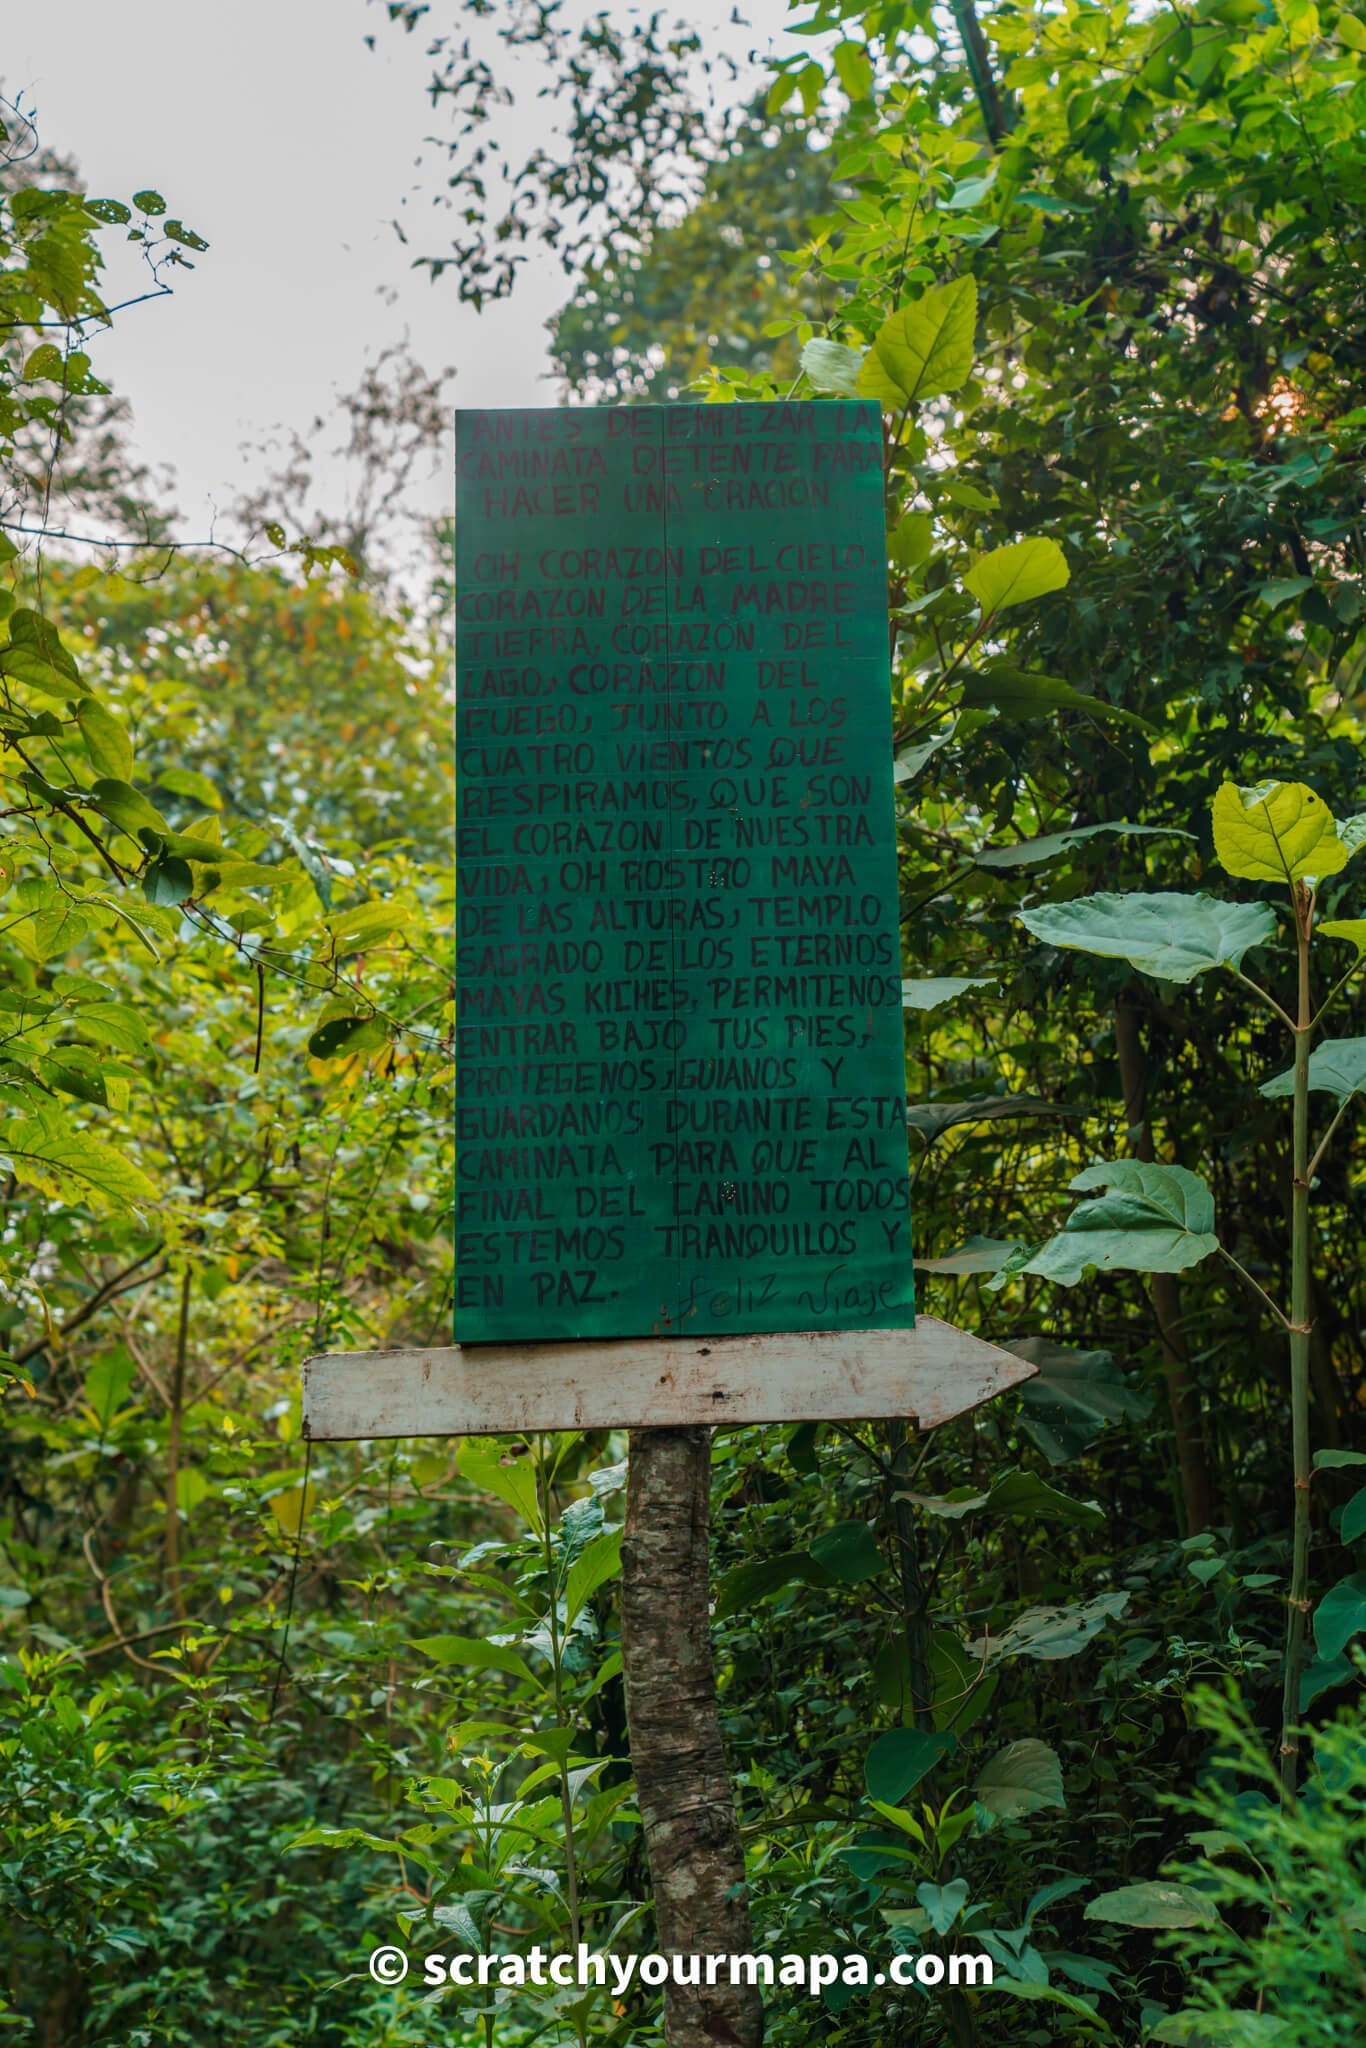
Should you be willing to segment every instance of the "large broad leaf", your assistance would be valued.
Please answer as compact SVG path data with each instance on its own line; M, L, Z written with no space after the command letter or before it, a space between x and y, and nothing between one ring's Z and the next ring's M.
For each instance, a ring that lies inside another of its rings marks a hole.
M1019 1654L1041 1661L1058 1661L1078 1654L1113 1620L1125 1613L1131 1595L1121 1591L1099 1596L1089 1601L1070 1605L1048 1605L1030 1609L1018 1617L999 1637L990 1638L986 1644L991 1662Z
M133 772L134 758L132 743L124 726L96 698L84 697L77 706L76 717L91 761L97 776L128 781Z
M59 1200L90 1201L103 1208L145 1204L156 1199L156 1189L146 1175L122 1154L87 1133L54 1129L50 1118L36 1118L0 1124L0 1156L17 1177Z
M804 346L801 353L801 367L816 390L851 397L858 396L858 378L866 353L823 338L811 338Z
M73 1011L72 1021L76 1028L99 1043L119 1051L139 1052L148 1046L148 1033L143 1019L131 1005L117 1001L83 1003Z
M1046 1982L1020 1978L993 1976L992 1993L1003 1993L1027 2002L1053 2005L1091 2023L1092 2035L1097 2027L1108 2033L1105 2023L1093 2006L1077 1995Z
M173 793L184 795L215 813L223 809L223 799L213 783L199 771L182 768L172 768L160 772L157 778L158 786Z
M11 613L9 621L10 639L0 650L0 675L62 698L79 700L87 694L74 659L62 644L55 627L31 609L20 608Z
M721 1620L794 1583L828 1587L836 1582L831 1574L818 1565L809 1550L792 1550L767 1558L747 1560L729 1569L719 1580L714 1609L715 1619Z
M931 1925L941 1938L946 1936L967 1905L970 1895L970 1888L966 1880L958 1879L942 1886L924 1882L916 1886L916 1899L927 1914Z
M1149 1395L1129 1387L1110 1352L1062 1347L1041 1336L1010 1341L1004 1347L1038 1368L1035 1376L1022 1385L1020 1425L1053 1465L1065 1464L1085 1451L1108 1422L1143 1419L1151 1405Z
M1041 1098L1018 1096L986 1096L939 1102L907 1104L906 1125L928 1140L932 1140L954 1126L1026 1116L1074 1116L1085 1113L1075 1107L1055 1104Z
M525 1660L509 1646L471 1637L443 1634L413 1640L412 1646L439 1663L457 1665L478 1669L494 1669L531 1682L533 1675Z
M1241 2010L1227 2018L1190 2008L1186 2008L1160 2021L1149 2034L1148 2040L1165 2048L1274 2048L1296 2048L1294 2037L1288 2032L1289 2022L1270 2014Z
M127 1399L137 1374L137 1364L122 1345L114 1347L91 1366L86 1373L84 1383L84 1398L94 1414L102 1433L107 1429L115 1414Z
M890 564L905 574L915 569L928 558L932 550L934 537L934 522L931 514L913 510L902 515L888 537L888 558Z
M994 707L1005 722L1021 722L1062 710L1079 711L1099 718L1147 729L1149 723L1134 713L1098 697L1085 694L1060 678L1021 670L1007 663L992 663L965 676L959 701L964 708Z
M927 291L921 298L897 310L882 325L869 350L858 379L858 393L894 410L960 389L972 372L977 302L976 282L969 276Z
M1249 949L1268 943L1275 935L1275 915L1268 904L1225 902L1205 894L1135 892L1120 894L1103 893L1064 903L1043 905L1017 914L1031 934L1050 945L1123 960L1152 977L1182 983L1221 965L1238 966Z
M1178 836L1189 840L1194 836L1180 828L1118 822L1073 828L1021 842L1012 846L984 850L975 856L977 866L998 869L1040 865L1077 846L1101 835L1139 836Z
M1037 1738L1025 1738L1009 1744L984 1767L974 1787L974 1799L1002 1818L1015 1818L1050 1806L1066 1810L1061 1768L1057 1753Z
M1100 1186L1107 1192L1078 1206L1062 1230L1016 1270L1044 1277L1067 1287L1078 1283L1089 1269L1158 1272L1181 1272L1217 1251L1213 1198L1204 1179L1184 1168L1133 1160L1096 1164L1075 1175L1069 1186L1076 1192Z
M166 820L141 792L125 781L115 777L100 777L92 786L91 794L99 810L114 824L134 838L146 830L163 837L169 830Z
M865 1766L865 1776L870 1798L893 1807L946 1755L956 1747L956 1738L952 1733L934 1734L924 1730L903 1727L891 1730L877 1738L870 1749Z
M1314 1639L1320 1660L1330 1660L1339 1656L1354 1637L1366 1628L1366 1574L1356 1573L1342 1580L1325 1595L1314 1614Z
M1301 1676L1299 1704L1300 1712L1305 1714L1312 1703L1324 1694L1356 1679L1357 1673L1354 1665L1348 1657L1342 1654L1330 1659L1316 1659L1305 1667Z
M1057 542L1047 537L1037 536L1000 546L978 559L963 578L965 587L976 598L985 617L991 617L1005 609L1064 587L1070 578L1066 560Z
M478 1490L492 1494L506 1503L532 1528L540 1528L542 1521L539 1499L536 1470L529 1460L521 1459L505 1463L495 1453L485 1454L462 1448L459 1463L460 1475Z
M290 1538L297 1538L312 1508L316 1495L314 1486L310 1483L307 1488L302 1485L282 1489L270 1495L268 1505L282 1531ZM191 1504L182 1499L180 1505L184 1508ZM207 1482L203 1482L207 1493Z
M142 884L145 900L154 905L173 906L191 899L194 893L193 871L184 859L167 857L159 859L151 864L144 875Z
M1220 1915L1207 1897L1186 1885L1156 1881L1147 1881L1118 1888L1099 1895L1085 1907L1085 1919L1140 1929L1172 1929L1217 1924Z
M1308 1064L1309 1089L1331 1093L1343 1100L1366 1089L1366 1037L1324 1041L1312 1051ZM1294 1071L1289 1069L1261 1085L1259 1092L1265 1097L1276 1098L1293 1095Z
M810 1546L810 1555L821 1569L843 1583L857 1583L876 1576L884 1569L886 1562L878 1548L868 1524L860 1520L848 1520L835 1525L816 1538Z
M225 858L225 850L219 838L207 836L210 831L217 832L219 822L215 818L205 821L204 827L194 833L169 832L163 836L161 851L187 861L218 864Z
M953 1729L961 1738L987 1710L998 1686L998 1675L983 1672L980 1654L974 1656L956 1630L937 1628L929 1632L928 1657L935 1727L940 1730ZM903 1706L912 1694L909 1655L903 1638L898 1633L889 1638L878 1661L880 1696L888 1707Z
M473 1954L479 1954L484 1944L478 1925L468 1907L459 1901L453 1901L432 1909L432 1917L437 1923L454 1933L466 1950Z
M565 1587L567 1621L571 1625L588 1600L621 1570L621 1552L624 1530L619 1525L593 1538L575 1560L569 1572Z
M368 1015L349 1014L331 1017L317 1027L308 1039L308 1050L311 1056L320 1060L351 1057L359 1053L378 1049L388 1042L388 1028L383 1019L372 1013Z
M868 98L872 94L874 74L867 47L863 42L846 38L836 45L832 53L835 72L852 102Z
M258 887L281 891L300 878L303 869L291 863L270 864L244 860L227 859L220 862L218 867L220 886L226 889L244 889Z
M901 750L894 758L893 773L894 783L902 783L911 780L920 773L934 755L954 738L956 730L956 721L949 724L947 728L925 740Z
M1261 584L1258 595L1273 611L1313 587L1314 579L1309 576L1298 576L1293 578L1275 579Z
M961 995L977 988L998 986L998 976L946 976L902 980L902 1007L918 1011L929 1011L944 1005Z
M99 1058L87 1049L63 1046L55 1055L38 1057L36 1070L51 1089L102 1108L109 1108L109 1094Z
M328 920L328 924L338 955L366 949L381 944L402 929L409 920L410 912L404 905L379 902L364 904Z
M922 1258L914 1260L915 1269L928 1273L956 1277L982 1273L995 1273L1018 1251L1024 1249L1020 1240L1002 1240L973 1235L953 1250L935 1258Z
M1316 927L1319 934L1346 940L1354 946L1359 955L1366 951L1366 919L1326 920Z
M1269 782L1250 788L1224 783L1212 801L1215 852L1225 871L1242 878L1289 883L1305 877L1319 878L1340 871L1351 854L1339 836L1334 818L1325 801L1305 784Z
M1000 1475L986 1492L975 1492L968 1487L940 1497L908 1495L922 1510L940 1518L955 1519L982 1512L1029 1521L1051 1520L1096 1526L1105 1520L1104 1512L1095 1501L1079 1501L1059 1492L1037 1475L1013 1469Z

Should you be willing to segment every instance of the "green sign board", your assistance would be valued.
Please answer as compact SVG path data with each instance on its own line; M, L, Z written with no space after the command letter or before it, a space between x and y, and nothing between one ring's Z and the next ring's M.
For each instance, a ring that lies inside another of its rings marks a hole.
M894 818L880 415L872 403L808 403L457 413L457 1342L909 1327L914 1322Z

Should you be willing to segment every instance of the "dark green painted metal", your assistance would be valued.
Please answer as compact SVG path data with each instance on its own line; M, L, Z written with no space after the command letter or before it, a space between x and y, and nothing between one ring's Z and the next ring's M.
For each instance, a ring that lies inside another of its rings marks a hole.
M880 414L870 403L830 403L457 413L458 769L457 1342L910 1326L913 1306L891 746Z

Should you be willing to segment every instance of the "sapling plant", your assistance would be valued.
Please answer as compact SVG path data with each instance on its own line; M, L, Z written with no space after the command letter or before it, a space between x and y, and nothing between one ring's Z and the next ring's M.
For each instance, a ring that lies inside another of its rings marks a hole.
M1290 1067L1259 1084L1263 1097L1289 1100L1291 1108L1291 1184L1288 1305L1277 1301L1218 1236L1211 1188L1201 1176L1180 1165L1128 1159L1090 1164L1073 1178L1070 1188L1087 1196L1046 1244L1016 1252L993 1284L1002 1285L1014 1274L1033 1274L1070 1287L1092 1271L1181 1272L1215 1255L1228 1262L1288 1340L1292 1418L1293 1504L1278 1767L1283 1800L1289 1803L1296 1789L1310 1592L1311 1498L1314 1464L1310 1440L1311 1210L1319 1165L1366 1081L1366 1038L1323 1036L1324 1019L1344 995L1366 951L1366 917L1319 919L1323 890L1366 842L1366 812L1339 822L1316 792L1300 783L1271 781L1249 788L1225 783L1212 800L1214 844L1218 862L1229 876L1281 888L1293 947L1293 985L1244 972L1245 956L1274 944L1280 926L1272 902L1230 900L1204 892L1105 893L1023 909L1019 921L1043 943L1121 961L1158 982L1185 983L1206 972L1230 973L1286 1029L1292 1055ZM1315 1620L1314 1693L1350 1674L1342 1651L1366 1623L1366 1585L1351 1579L1325 1596ZM1333 961L1322 997L1315 996L1316 944L1325 939L1352 947L1349 966ZM1335 1097L1337 1107L1316 1139L1311 1126L1314 1095ZM1356 1454L1325 1452L1321 1462L1340 1463Z

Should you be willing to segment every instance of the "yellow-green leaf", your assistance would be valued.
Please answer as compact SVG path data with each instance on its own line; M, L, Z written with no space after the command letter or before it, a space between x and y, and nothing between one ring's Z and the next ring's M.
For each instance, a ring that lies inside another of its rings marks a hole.
M176 1498L179 1511L184 1514L188 1514L208 1497L211 1489L207 1476L198 1468L186 1467L179 1470L176 1477Z
M359 1053L378 1049L388 1041L388 1031L383 1019L373 1014L344 1014L329 1018L312 1033L308 1042L309 1053L316 1059L350 1058Z
M84 1384L85 1398L103 1432L128 1397L137 1374L137 1366L124 1347L116 1346L94 1362L85 1375Z
M1349 849L1339 837L1335 820L1325 801L1303 783L1267 782L1250 789L1226 782L1212 800L1215 852L1226 872L1242 878L1290 883L1305 878L1319 878L1338 872L1349 859Z
M286 888L299 880L303 871L294 863L266 864L248 860L223 859L218 864L221 887L232 889L262 887L277 890Z
M1358 53L1366 52L1366 23L1350 13L1343 13L1336 24L1336 34L1346 47Z
M159 787L176 794L182 794L213 811L222 811L222 797L212 782L199 771L181 768L174 768L162 772L157 779Z
M51 695L71 699L82 697L86 689L79 679L69 675L49 661L33 645L12 643L0 650L0 673L10 680L22 683Z
M978 601L984 616L994 615L1000 611L1065 586L1070 577L1066 560L1057 542L1041 535L996 548L975 562L964 578L965 586Z
M1321 935L1345 939L1354 946L1359 954L1366 952L1366 918L1340 920L1329 920L1318 925L1317 930Z
M976 282L968 276L927 291L921 298L895 311L882 326L871 345L859 376L859 393L893 410L954 391L965 383L972 372L977 303Z
M10 640L0 651L0 671L41 690L78 700L88 693L79 681L79 668L49 619L31 608L21 607L11 611L9 622Z
M871 96L873 85L873 71L866 46L856 40L845 40L838 44L833 51L833 61L838 78L852 102Z
M145 1049L148 1043L147 1030L137 1010L128 1003L113 1000L84 1003L75 1010L72 1020L77 1029L101 1044L119 1051L136 1052Z
M525 1660L511 1646L474 1637L444 1634L414 1639L412 1646L441 1664L458 1664L480 1669L495 1669L503 1671L517 1678L532 1682L533 1675Z
M281 1490L270 1497L269 1505L282 1531L290 1538L297 1538L301 1527L313 1505L315 1490L311 1483L306 1490L302 1485Z
M771 115L778 114L792 97L797 88L797 78L793 71L786 71L779 74L769 89L766 104L767 112Z
M79 1100L105 1108L109 1106L108 1092L97 1062L89 1054L82 1056L81 1049L62 1048L53 1056L39 1058L36 1069L50 1088Z
M409 921L409 911L405 906L373 901L353 909L327 921L338 953L351 952L377 944L395 934Z
M586 1603L596 1591L620 1570L623 1529L619 1527L601 1533L587 1544L571 1566L565 1588L567 1621L570 1626Z
M472 1450L462 1454L459 1463L461 1476L477 1489L489 1493L502 1500L533 1528L540 1527L541 1519L535 1467L527 1459L503 1463L496 1450L481 1453Z
M134 838L145 828L163 835L170 830L165 820L145 796L123 778L103 777L94 783L91 793L98 808L111 822Z
M164 836L164 851L183 860L223 864L224 849L220 841L209 836L207 829L196 834L168 833ZM206 821L206 826L217 830L218 822L216 817Z
M0 1125L0 1155L8 1160L15 1175L57 1199L81 1201L92 1200L100 1207L142 1204L155 1199L156 1189L144 1173L115 1149L84 1132L62 1131L34 1118Z
M22 376L24 381L62 381L65 361L62 351L50 342L39 345L29 356L24 365Z
M134 754L130 737L120 721L93 697L85 697L77 704L76 717L91 762L98 776L128 782L133 770Z
M897 569L908 573L927 559L933 546L933 518L927 513L912 511L903 514L889 537L888 547L889 559Z
M33 958L45 961L60 953L67 954L104 920L91 913L83 903L73 902L48 909L42 909L35 914L27 930ZM23 945L23 927L15 927L15 935Z

